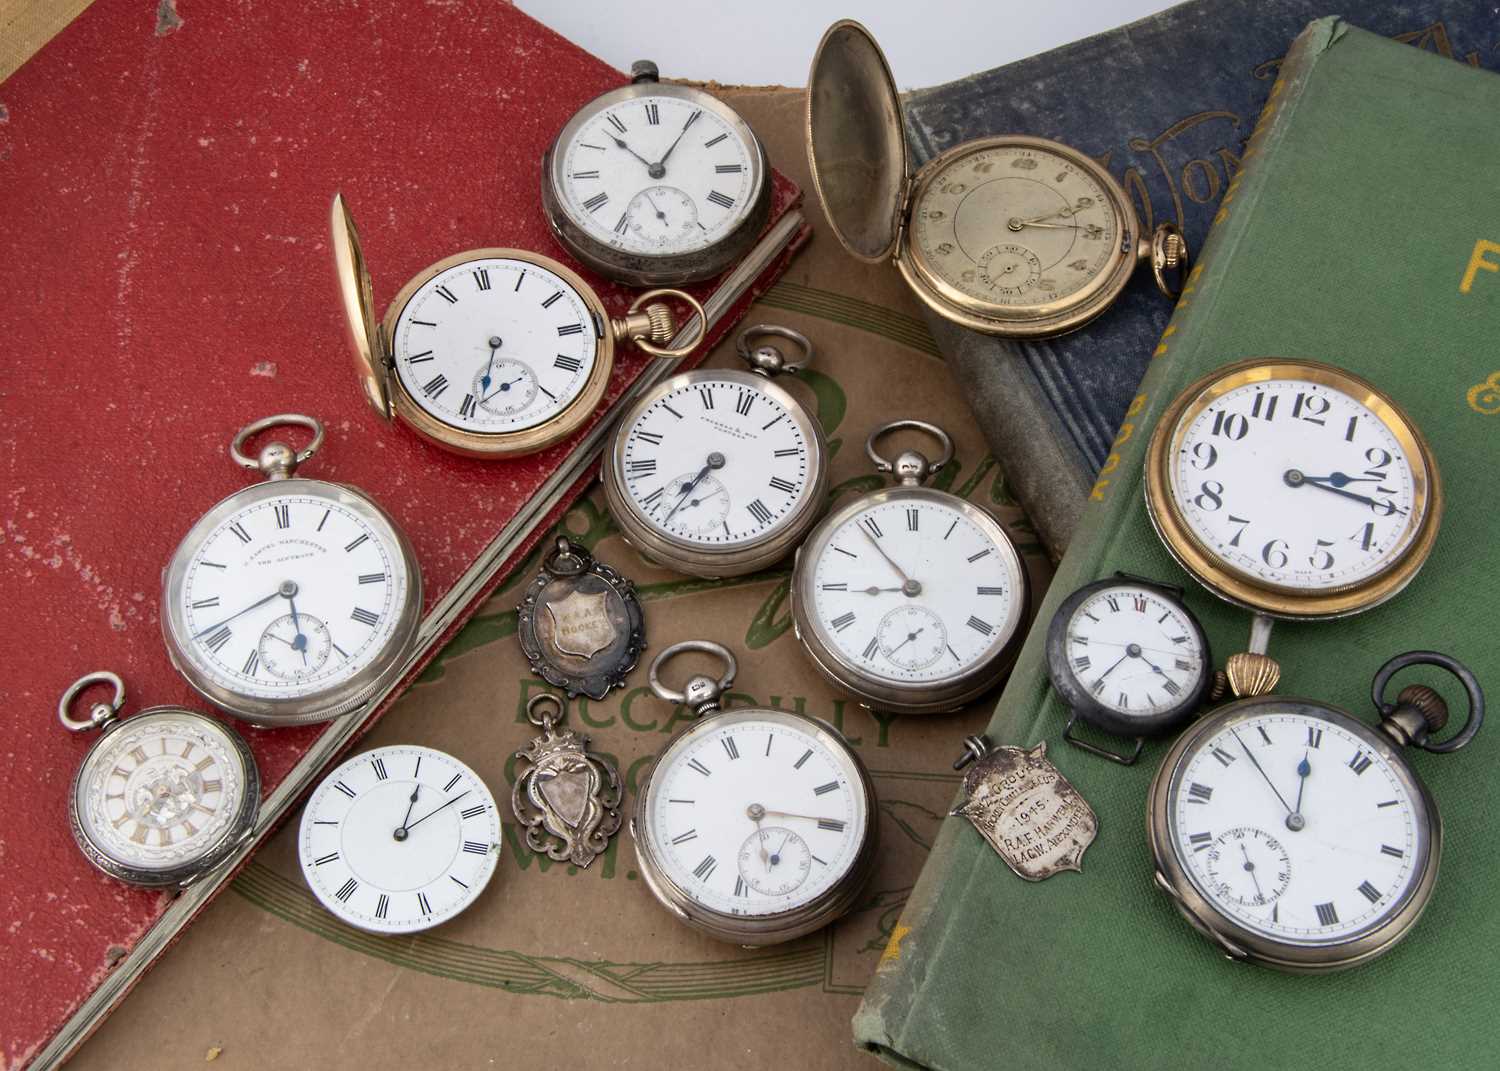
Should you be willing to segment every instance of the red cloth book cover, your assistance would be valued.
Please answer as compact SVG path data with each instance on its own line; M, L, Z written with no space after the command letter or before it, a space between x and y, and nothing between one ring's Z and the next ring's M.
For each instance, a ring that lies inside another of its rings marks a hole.
M416 546L431 612L576 445L504 462L465 459L430 446L402 426L387 426L366 406L347 345L328 239L329 198L341 189L357 218L379 309L422 267L459 250L500 245L536 250L576 267L551 239L540 206L540 157L577 107L625 77L507 5L481 2L422 5L393 0L296 10L267 5L163 4L100 0L0 87L0 329L7 375L0 382L0 578L7 604L0 621L0 728L6 733L6 775L0 782L1 931L0 1052L7 1067L34 1060L171 905L170 893L129 888L94 871L72 843L67 808L71 778L95 736L67 734L54 717L60 692L83 672L109 668L126 678L129 711L164 703L211 710L170 667L157 618L162 568L188 527L217 500L253 480L225 456L229 438L252 419L289 410L313 414L327 425L327 443L302 474L359 486L396 518ZM235 723L253 749L270 792L319 738L325 727L261 730ZM621 346L608 398L618 398L650 362ZM789 247L709 333L718 336L785 265ZM777 174L773 222L797 204L801 191ZM583 272L618 316L632 294ZM486 594L483 587L462 596L469 610Z

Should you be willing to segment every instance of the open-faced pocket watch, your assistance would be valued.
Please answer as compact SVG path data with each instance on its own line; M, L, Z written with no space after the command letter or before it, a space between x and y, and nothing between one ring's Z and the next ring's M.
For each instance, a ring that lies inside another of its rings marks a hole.
M1119 572L1111 577L1080 587L1059 606L1048 628L1045 663L1052 685L1071 712L1063 737L1072 745L1128 766L1136 762L1146 737L1163 735L1195 716L1214 677L1208 640L1194 613L1182 602L1182 588ZM1135 738L1134 750L1127 755L1090 742L1073 732L1079 720L1104 733Z
M787 555L818 519L825 502L828 480L825 442L819 423L788 392L771 380L777 375L798 372L812 357L812 344L797 331L774 325L756 325L740 333L736 350L751 370L699 369L668 378L643 397L623 415L601 472L608 508L627 539L651 560L685 573L707 577L739 576L766 567ZM772 341L778 339L797 350L790 356Z
M607 277L632 285L681 284L715 277L744 256L753 245L769 215L772 186L765 150L747 123L724 103L695 86L660 84L655 63L640 60L632 66L633 83L598 96L573 115L543 156L541 181L544 211L558 241L581 261Z
M422 604L421 573L412 549L396 523L365 494L351 487L294 475L321 445L324 432L318 420L295 413L262 418L237 432L229 454L239 466L260 472L266 480L219 500L185 535L163 573L162 627L172 663L200 693L231 714L260 726L279 726L323 721L353 711L400 670L414 640ZM268 442L254 458L244 452L250 438L277 426L300 426L312 432L312 441L298 453L282 442Z
M1470 670L1437 652L1417 651L1391 658L1376 675L1371 694L1381 719L1377 728L1321 701L1266 694L1233 701L1189 728L1167 754L1152 784L1148 807L1149 836L1159 884L1191 923L1231 957L1291 971L1320 972L1352 967L1384 953L1409 932L1430 900L1438 869L1442 829L1436 804L1401 749L1414 746L1440 754L1457 750L1473 739L1483 720L1483 695ZM1453 672L1468 693L1469 712L1464 728L1440 744L1428 739L1447 724L1447 706L1437 692L1423 684L1404 687L1393 704L1384 695L1394 673L1422 663Z
M305 808L298 836L299 861L307 883L324 907L352 927L379 934L406 934L427 930L454 917L473 904L494 874L502 848L500 817L492 794L479 776L463 762L437 749L412 745L385 746L352 757L329 774L312 793Z
M876 709L917 713L954 710L996 684L1014 662L1028 605L1028 577L1015 547L999 523L983 509L955 495L920 485L952 460L953 442L942 429L919 420L899 420L874 429L865 446L878 472L894 472L899 486L856 498L826 517L797 552L791 588L794 627L818 669L831 681ZM878 439L899 429L915 429L936 437L943 451L935 463L913 450L904 451L891 463L875 449Z
M1230 679L1277 672L1274 662L1264 657L1272 619L1324 619L1351 615L1386 602L1410 582L1431 553L1439 530L1444 500L1436 462L1416 425L1379 388L1346 371L1319 362L1270 357L1240 361L1211 373L1187 387L1164 412L1149 442L1144 485L1149 518L1170 553L1209 591L1254 613L1249 653L1258 664L1250 670L1238 654L1230 659Z
M381 322L376 319L371 284L355 226L341 195L332 201L332 243L350 340L367 402L384 419L400 418L422 437L456 453L483 458L531 454L569 436L591 418L608 385L616 342L630 341L652 356L675 359L686 355L701 339L701 332L675 348L663 346L676 335L676 319L669 306L651 299L670 295L688 304L705 325L701 304L681 291L652 290L638 296L624 318L611 319L601 299L579 275L543 255L517 249L485 248L460 252L428 266L402 288Z
M650 684L658 698L688 705L700 717L670 739L641 784L631 828L646 885L659 901L684 922L718 939L748 946L781 943L821 928L847 913L873 870L877 843L877 808L873 785L861 760L836 729L822 721L782 710L751 707L722 711L719 703L733 682L738 664L726 647L706 641L690 641L669 646L651 663ZM680 692L663 684L658 674L666 660L690 650L720 658L726 669L721 677L693 676Z
M1149 241L1142 238L1136 213L1119 184L1095 160L1068 146L1038 137L1004 135L972 140L950 148L911 175L897 90L888 63L867 28L845 19L826 31L813 61L808 83L807 144L813 180L836 237L853 256L867 262L893 261L920 301L944 318L977 331L1013 338L1050 337L1080 328L1106 310L1123 290L1140 263L1149 262L1159 290L1174 300L1187 265L1188 250L1180 232L1171 224L1159 224Z
M74 838L86 858L101 871L124 882L144 886L184 886L224 861L252 830L260 807L260 780L254 757L240 736L212 717L175 706L155 706L125 718L118 717L126 695L121 677L109 672L94 672L72 683L57 706L62 726L73 732L102 730L74 776L69 809ZM85 689L104 684L114 689L111 701L93 704L86 720L73 717L70 709Z

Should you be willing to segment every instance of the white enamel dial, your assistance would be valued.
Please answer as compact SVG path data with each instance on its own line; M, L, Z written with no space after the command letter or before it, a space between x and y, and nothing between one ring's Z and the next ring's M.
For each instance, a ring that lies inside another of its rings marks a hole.
M810 454L818 445L805 413L760 388L759 377L719 378L708 372L663 395L646 407L625 432L621 468L626 497L648 526L676 540L708 547L728 547L766 539L794 514L809 492Z
M574 223L594 239L625 252L646 255L680 254L704 249L732 233L755 203L758 153L741 130L714 111L677 96L653 95L617 101L588 116L568 143L559 147L562 158L561 206Z
M957 157L929 182L912 210L911 246L929 271L967 296L998 305L1021 308L1049 303L1077 294L1099 278L1118 256L1121 226L1113 200L1096 178L1073 162L1034 146L1007 146L977 150Z
M1420 874L1419 861L1427 858L1425 803L1370 740L1375 734L1290 706L1280 712L1273 706L1204 736L1180 761L1172 781L1169 818L1171 845L1194 886L1215 908L1245 928L1275 940L1303 946L1345 941L1379 924L1400 908Z
M92 845L114 862L140 871L165 871L191 864L219 845L242 812L250 779L240 752L225 728L208 718L185 711L165 710L135 715L109 730L88 756L75 784L75 804L80 826Z
M413 588L396 533L382 517L355 501L349 492L318 481L294 480L276 485L280 493L259 494L243 507L228 513L188 551L169 620L184 656L214 685L237 695L272 700L317 696L344 685L390 650Z
M402 308L393 331L392 346L395 372L411 398L432 417L452 427L476 433L511 433L538 426L568 408L587 384L598 358L599 340L591 306L572 285L540 264L517 259L481 257L449 267L421 285Z
M1102 705L1121 715L1152 715L1175 708L1193 694L1207 671L1200 635L1179 604L1147 586L1124 582L1097 592L1077 607L1068 622L1063 651L1072 677Z
M402 745L379 748L347 760L321 783L307 803L299 830L298 849L303 873L312 891L328 910L352 926L377 933L398 934L425 930L451 919L472 904L493 876L501 850L501 825L493 795L472 769L452 756L427 747Z
M1420 529L1412 464L1391 428L1364 402L1333 387L1308 380L1285 378L1243 384L1188 415L1173 437L1169 490L1192 535L1230 570L1259 582L1313 594L1352 585L1388 570Z
M999 542L991 530L937 492L887 498L857 511L804 547L803 554L811 557L811 619L825 641L864 676L887 681L929 683L953 678L989 661L1005 647L1019 625L1024 600L1020 561L1009 541Z
M667 877L691 900L721 914L764 916L795 910L828 892L855 866L872 817L867 813L862 778L851 754L825 732L754 709L713 715L672 744L658 761L651 776L644 834Z

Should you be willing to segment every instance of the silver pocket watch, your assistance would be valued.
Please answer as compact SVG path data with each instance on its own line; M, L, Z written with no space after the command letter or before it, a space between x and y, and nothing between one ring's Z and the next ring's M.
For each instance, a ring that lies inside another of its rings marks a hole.
M745 575L781 560L800 542L822 513L828 486L827 450L820 424L774 377L801 371L813 357L810 340L790 328L762 324L740 332L736 351L750 370L699 369L667 378L623 414L601 473L608 508L626 538L650 560L686 574L713 578Z
M1443 755L1470 743L1483 722L1484 698L1474 674L1454 659L1433 651L1414 651L1390 659L1373 678L1372 699L1381 721L1376 727L1322 701L1267 694L1230 702L1188 728L1165 757L1150 789L1147 826L1159 884L1191 924L1231 958L1296 972L1328 972L1358 965L1385 953L1410 932L1429 902L1438 872L1443 830L1435 801L1402 750L1412 746ZM1384 695L1393 675L1413 665L1435 665L1455 675L1468 694L1468 718L1457 734L1439 743L1429 738L1445 727L1449 711L1439 692L1423 685L1408 685L1392 703Z
M567 123L542 158L542 206L555 236L573 255L604 276L633 286L677 285L715 277L747 254L769 217L772 193L771 171L762 144L746 122L724 102L692 86L661 84L655 63L640 60L632 66L633 84L605 93L584 105Z
M1214 679L1210 649L1204 629L1182 599L1182 588L1119 572L1113 576L1081 587L1060 604L1048 628L1045 663L1052 685L1071 712L1063 737L1073 746L1128 766L1138 759L1146 737L1163 735L1195 716ZM1074 733L1079 720L1102 732L1136 739L1133 751L1127 754L1094 744Z
M823 675L870 707L911 713L951 711L993 687L1009 669L1017 652L1028 605L1028 579L1018 552L1000 524L986 511L955 495L921 485L953 459L952 439L938 426L915 420L899 420L876 428L865 447L878 472L894 472L899 485L854 499L824 519L796 554L791 593L795 632ZM880 438L904 428L932 435L942 447L936 462L913 450L903 451L892 463L875 449Z
M738 666L730 650L709 641L690 641L669 646L651 663L650 685L660 699L688 705L699 717L670 739L641 784L630 826L645 883L658 900L683 922L717 939L752 947L788 941L828 925L847 912L873 871L877 845L877 808L873 785L862 762L838 731L823 721L781 710L752 707L722 710L719 703L733 682ZM666 661L689 650L710 654L725 664L721 677L693 676L680 692L662 683L659 672Z
M393 519L359 489L295 475L320 447L324 433L319 421L301 414L281 414L254 422L236 433L228 452L239 466L262 473L264 481L226 496L198 520L181 541L163 574L162 627L171 661L194 688L225 711L259 726L278 726L325 721L355 710L402 668L413 643L422 605L421 571L409 543ZM312 432L312 441L300 451L273 440L252 457L244 453L248 440L270 428L297 425Z
M211 717L176 706L158 706L121 718L126 688L118 674L95 671L72 683L59 702L58 718L72 732L102 731L74 775L69 804L72 833L81 851L93 866L121 881L145 887L185 886L224 861L252 831L260 806L260 779L253 755L238 734ZM73 717L70 710L85 689L106 684L114 690L110 701L93 704L86 720Z

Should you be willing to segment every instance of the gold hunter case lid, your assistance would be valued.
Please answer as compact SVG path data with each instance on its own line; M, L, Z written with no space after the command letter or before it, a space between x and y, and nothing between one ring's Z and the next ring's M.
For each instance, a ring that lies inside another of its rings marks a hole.
M341 194L335 194L331 208L331 238L341 297L349 333L349 340L366 399L374 410L386 420L392 419L393 407L388 382L389 369L378 319L374 310L371 279L365 264L356 228Z
M813 181L839 242L854 256L869 263L889 259L897 242L908 163L898 93L888 63L868 29L853 20L841 20L828 29L819 45L808 77L807 148Z

